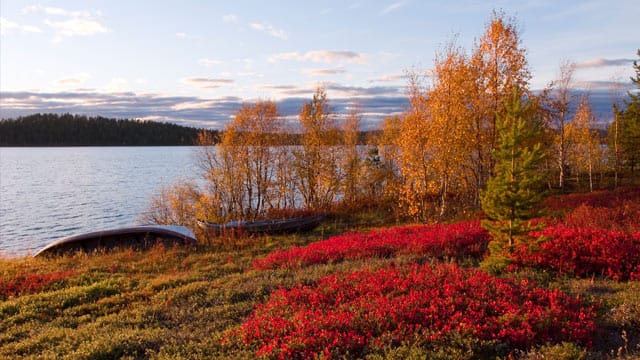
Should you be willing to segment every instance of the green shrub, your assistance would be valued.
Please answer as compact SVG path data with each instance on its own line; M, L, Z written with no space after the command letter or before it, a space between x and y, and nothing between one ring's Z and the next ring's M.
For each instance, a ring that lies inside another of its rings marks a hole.
M582 360L587 359L587 351L584 349L572 343L566 342L553 345L546 345L528 352L521 358L525 360L541 360L545 359L562 360Z

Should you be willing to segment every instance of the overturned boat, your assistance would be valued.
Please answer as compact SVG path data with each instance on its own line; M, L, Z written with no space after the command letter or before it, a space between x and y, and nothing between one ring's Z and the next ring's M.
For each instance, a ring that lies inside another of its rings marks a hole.
M300 232L311 231L320 225L322 221L327 217L324 213L291 218L250 221L234 221L222 224L210 222L198 219L197 223L200 228L215 236L228 233L259 234L279 234Z
M87 253L104 249L123 248L146 249L161 243L166 246L181 245L195 245L197 242L194 234L187 228L182 226L168 225L150 225L146 226L138 226L91 232L67 237L60 239L49 244L37 252L33 257L55 255L60 255L82 251Z

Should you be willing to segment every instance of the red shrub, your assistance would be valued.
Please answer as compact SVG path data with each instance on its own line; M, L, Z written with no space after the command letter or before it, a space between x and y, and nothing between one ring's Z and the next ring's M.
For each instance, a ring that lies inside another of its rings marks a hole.
M617 280L637 279L640 275L640 232L633 235L622 232L604 230L580 228L573 228L561 225L555 225L538 232L532 232L531 235L545 239L541 243L533 248L529 248L525 245L520 246L514 251L513 256L516 266L540 267L581 277L593 275L601 275Z
M451 337L462 336L480 340L495 340L511 350L549 342L577 341L589 346L594 326L592 308L581 309L579 301L558 291L536 288L524 280L494 278L481 271L461 269L451 264L433 266L416 265L372 271L368 270L326 276L314 286L303 286L274 292L267 303L258 306L245 323L227 335L231 337L241 336L245 344L257 347L257 355L272 358L303 359L319 356L339 358L347 354L351 357L362 356L372 349L396 346L404 342L439 342Z
M400 253L409 253L450 259L479 258L484 254L490 236L480 225L480 221L473 221L446 225L414 226L398 227L380 230L364 234L354 233L337 236L302 247L295 247L285 251L276 251L263 258L254 262L253 266L258 269L303 267L307 265L342 261L348 259L357 259L377 257L390 257Z
M615 231L622 231L628 233L640 231L640 201L621 200L620 203L613 207L593 207L584 203L565 215L562 223L569 227L578 228L595 229L599 229Z
M562 195L551 196L542 203L543 207L549 211L554 212L573 209L584 204L593 207L608 207L606 208L616 207L624 201L629 201L640 202L640 187L623 187L610 191L596 191L588 193L578 193Z
M77 273L74 271L65 271L63 272L56 272L41 274L24 274L16 276L12 279L0 279L0 299L4 300L14 296L20 296L35 293L45 288L51 284L73 276Z

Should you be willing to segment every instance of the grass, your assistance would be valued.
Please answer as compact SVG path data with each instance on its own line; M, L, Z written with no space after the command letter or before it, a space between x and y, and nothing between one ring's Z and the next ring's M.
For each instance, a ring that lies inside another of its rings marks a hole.
M136 358L246 358L251 354L222 346L220 339L226 330L240 323L253 309L254 305L265 300L271 291L280 287L290 287L298 283L310 283L329 273L363 267L363 262L354 262L337 266L325 265L299 272L283 271L259 272L251 269L252 260L277 248L305 244L337 231L338 225L331 224L308 234L259 238L239 249L218 250L211 247L189 248L169 248L157 247L145 252L125 250L96 255L79 254L53 259L28 258L0 259L0 278L9 279L35 273L42 274L73 270L75 275L50 284L36 292L0 298L0 358L91 359ZM374 266L374 262L368 261L367 266Z
M265 302L273 291L280 288L291 288L298 284L311 284L322 277L337 272L382 268L393 262L397 264L429 261L409 255L383 259L364 259L310 266L299 269L253 270L252 261L277 249L308 244L335 234L366 228L370 214L347 222L336 219L329 220L321 228L304 235L276 236L237 241L235 247L221 248L215 244L194 248L156 248L143 252L124 250L94 255L79 254L52 259L28 258L0 259L0 280L26 279L26 275L39 274L38 278L53 279L39 282L37 286L23 286L20 291L0 296L0 358L67 359L203 359L207 358L244 359L256 357L252 349L240 346L238 341L221 341L229 330L241 324L259 303ZM582 279L559 277L542 271L522 270L514 276L535 279L540 286L559 289L598 306L597 335L593 348L587 350L572 344L559 344L521 352L517 356L530 359L567 358L640 359L640 281L620 282L598 278ZM424 351L408 343L373 357L383 359L424 357ZM440 349L430 349L429 354L439 354L444 358L479 357L473 354L449 353L445 343ZM46 275L61 273L65 276L51 277Z

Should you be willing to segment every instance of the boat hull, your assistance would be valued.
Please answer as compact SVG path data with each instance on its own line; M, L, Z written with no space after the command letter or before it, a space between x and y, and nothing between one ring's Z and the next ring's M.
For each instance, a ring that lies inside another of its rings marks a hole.
M162 244L166 246L181 245L195 245L197 242L193 233L188 229L182 226L162 225L155 226L138 226L99 231L87 233L66 237L53 242L49 244L37 252L34 256L53 256L79 252L91 252L116 248L125 248L144 249L152 247L158 244Z
M267 220L248 222L231 222L224 224L213 223L202 220L197 220L198 226L212 235L220 235L231 232L249 234L281 234L310 231L319 226L326 217L324 214L313 215L295 218Z

